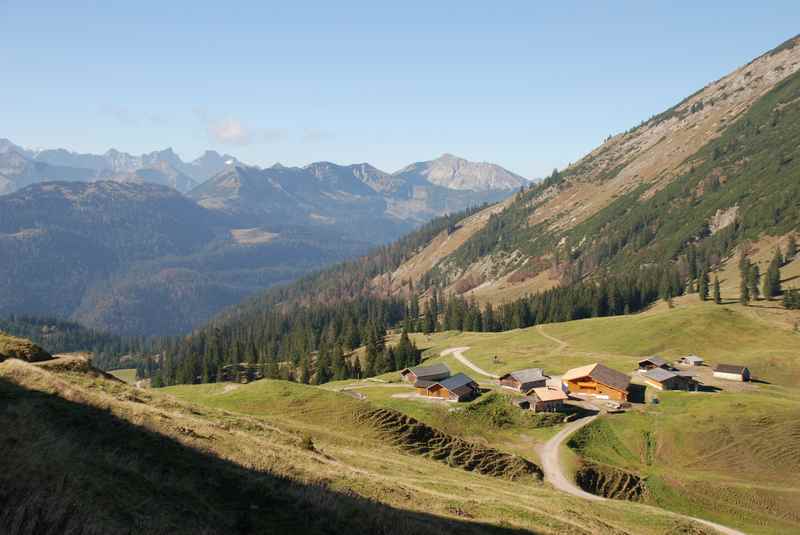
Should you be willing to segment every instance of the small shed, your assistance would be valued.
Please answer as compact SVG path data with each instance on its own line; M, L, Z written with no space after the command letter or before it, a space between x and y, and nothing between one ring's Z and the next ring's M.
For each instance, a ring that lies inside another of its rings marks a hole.
M713 376L717 378L728 380L744 382L746 381L750 381L751 378L749 369L745 366L729 364L718 364L713 370Z
M442 363L438 363L428 366L418 366L401 370L400 374L404 381L412 383L417 383L418 380L433 381L438 381L450 377L451 373L448 367Z
M564 402L568 397L561 389L553 387L544 386L535 388L530 391L528 397L533 399L530 403L530 409L536 412L557 412L563 408Z
M542 368L531 368L507 373L499 378L500 386L520 392L527 392L533 388L546 386L547 376L544 376Z
M675 390L696 391L698 386L692 374L683 372L676 373L660 368L654 368L644 374L644 380L646 384L660 390Z
M645 371L655 369L669 369L670 367L668 362L664 359L658 356L651 356L646 358L639 361L638 366L640 371Z
M445 399L452 401L468 401L477 396L480 392L478 384L470 377L462 373L459 373L455 375L433 383L426 387L423 395Z
M678 362L681 364L688 366L701 366L704 364L704 360L700 357L696 355L689 355L680 358Z

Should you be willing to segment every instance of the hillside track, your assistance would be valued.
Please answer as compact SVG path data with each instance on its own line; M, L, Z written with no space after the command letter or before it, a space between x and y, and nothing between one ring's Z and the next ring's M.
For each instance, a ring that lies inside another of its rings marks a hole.
M499 379L499 376L486 371L479 367L473 363L463 355L463 352L469 350L469 347L456 347L447 349L441 352L439 356L447 356L451 355L462 364L479 374L492 379Z
M589 493L580 488L566 476L559 455L562 446L568 437L583 427L594 421L599 416L595 415L574 421L568 424L547 442L538 448L544 479L550 483L558 490L580 498L595 501L607 501L607 498ZM744 532L709 521L669 511L673 515L711 528L724 535L746 535ZM654 509L658 509L650 506L641 506Z

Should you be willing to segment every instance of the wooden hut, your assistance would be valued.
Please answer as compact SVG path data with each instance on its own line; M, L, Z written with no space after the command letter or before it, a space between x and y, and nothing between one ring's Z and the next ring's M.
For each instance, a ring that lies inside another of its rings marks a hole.
M570 393L576 393L592 395L601 398L627 402L630 377L625 374L609 368L599 363L596 363L567 371L562 377L563 384Z
M403 380L412 383L416 383L420 380L427 381L436 381L450 377L451 373L448 367L442 363L438 363L428 366L419 366L403 369L400 373Z
M677 390L694 391L698 389L698 384L691 373L683 372L673 372L659 368L655 368L650 370L644 374L644 380L646 384L660 390Z
M499 378L500 385L506 388L520 392L527 392L533 388L546 386L547 377L543 373L542 368L530 368L508 373Z
M557 412L563 408L564 402L569 397L561 389L553 387L544 386L534 388L527 394L532 400L529 408L535 412Z
M638 367L640 371L646 371L654 369L670 369L669 363L664 359L658 356L651 356L638 361Z
M678 362L683 365L690 366L701 366L704 364L704 360L700 357L696 355L689 355L680 358Z
M467 401L472 399L477 396L480 392L479 386L474 380L462 373L457 374L437 382L426 382L422 384L418 381L414 386L420 394L430 397L435 397L452 401Z
M713 370L713 376L717 378L735 381L745 382L750 380L750 372L748 368L740 365L722 364L718 364Z

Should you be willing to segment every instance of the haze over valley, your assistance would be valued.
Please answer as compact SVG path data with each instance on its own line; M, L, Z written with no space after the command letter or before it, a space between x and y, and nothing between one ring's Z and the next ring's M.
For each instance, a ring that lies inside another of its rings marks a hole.
M0 533L12 535L359 533L754 535L800 533L800 40L793 24L800 12L794 3L630 4L477 6L460 3L384 5L164 4L32 7L0 3L0 33L16 43L0 60L9 81L0 92L0 255Z

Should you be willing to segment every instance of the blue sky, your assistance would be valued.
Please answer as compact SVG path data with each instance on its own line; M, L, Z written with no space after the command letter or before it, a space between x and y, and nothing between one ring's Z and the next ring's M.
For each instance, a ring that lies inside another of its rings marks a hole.
M579 158L610 134L622 131L667 108L694 91L799 32L800 2L534 2L392 2L261 2L44 2L0 0L0 135L25 146L62 147L84 152L102 152L111 147L139 153L171 146L187 160L209 148L229 152L250 163L300 165L321 159L345 163L368 161L387 171L448 152L471 159L497 162L525 176L536 177Z

